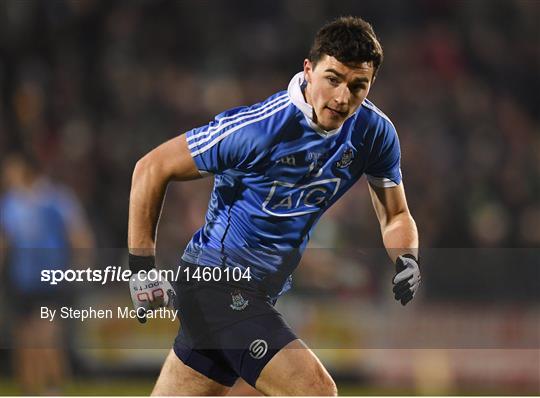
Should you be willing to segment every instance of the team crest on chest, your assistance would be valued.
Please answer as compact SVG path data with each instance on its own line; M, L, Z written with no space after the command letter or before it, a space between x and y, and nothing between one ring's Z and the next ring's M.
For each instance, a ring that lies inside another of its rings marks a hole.
M341 159L336 162L336 166L339 168L345 168L349 166L353 162L354 158L354 153L352 149L353 148L347 148L343 153L341 157Z
M231 293L232 300L232 304L230 304L230 308L236 311L241 311L245 309L249 303L249 300L245 300L241 294L240 290L236 290Z

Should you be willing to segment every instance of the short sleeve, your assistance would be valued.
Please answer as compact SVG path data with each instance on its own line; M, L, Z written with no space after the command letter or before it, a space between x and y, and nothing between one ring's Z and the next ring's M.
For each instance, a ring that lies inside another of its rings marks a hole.
M287 117L283 111L289 106L290 102L287 93L282 93L274 96L264 102L248 107L235 108L220 114L211 122L207 125L187 131L187 141L190 152L200 172L218 174L230 169L246 171L252 170L264 160L276 136Z
M378 124L379 130L374 142L365 173L369 182L376 186L385 188L400 185L402 178L400 164L400 148L398 136L395 128L391 122L387 120L383 120Z
M187 132L187 137L188 147L199 171L208 173L217 174L229 169L249 169L253 167L257 160L257 138L256 125L250 124L243 124L241 120L233 119L222 114L216 117L212 122L204 126L196 128Z

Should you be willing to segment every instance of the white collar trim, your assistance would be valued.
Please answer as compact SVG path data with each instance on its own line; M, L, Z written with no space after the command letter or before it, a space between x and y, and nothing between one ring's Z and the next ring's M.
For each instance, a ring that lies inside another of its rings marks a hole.
M288 87L288 94L290 98L292 103L303 113L310 127L314 130L320 135L326 138L339 133L341 130L342 126L336 129L328 131L323 129L316 124L312 119L313 115L313 110L312 106L305 101L303 93L301 87L305 80L303 71L296 74L291 80Z

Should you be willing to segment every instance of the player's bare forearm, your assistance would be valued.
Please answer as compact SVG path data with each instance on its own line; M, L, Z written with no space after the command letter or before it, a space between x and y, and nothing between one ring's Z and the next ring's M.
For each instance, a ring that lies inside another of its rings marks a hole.
M137 164L133 172L129 209L128 234L128 245L131 253L142 256L154 255L156 229L159 215L168 181L160 175L148 161L143 158Z
M418 258L418 249L419 241L417 228L408 208L403 185L387 188L376 187L370 184L369 187L373 205L379 222L384 245L392 261L395 262L398 256L409 253Z
M128 245L130 253L141 256L154 255L156 235L159 217L168 183L174 180L191 180L201 177L192 159L184 136L179 136L162 144L150 152L138 161L133 172L129 208L128 233Z
M394 263L398 257L405 254L412 254L416 258L418 258L418 246L419 242L416 224L414 220L408 211L395 215L389 223L381 227L381 231L385 248Z

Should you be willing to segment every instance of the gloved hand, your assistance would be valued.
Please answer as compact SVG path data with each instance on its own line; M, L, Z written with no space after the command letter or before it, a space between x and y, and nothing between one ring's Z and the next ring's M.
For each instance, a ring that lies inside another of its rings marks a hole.
M134 307L137 311L137 317L140 323L146 323L146 311L169 306L174 307L176 296L170 282L160 277L154 265L154 256L136 256L129 254L130 268L133 272L129 283L132 302Z
M394 288L393 289L394 295L396 300L401 302L402 305L406 305L414 296L419 286L421 278L417 259L412 254L404 254L406 255L399 256L396 261L396 273L393 279Z

